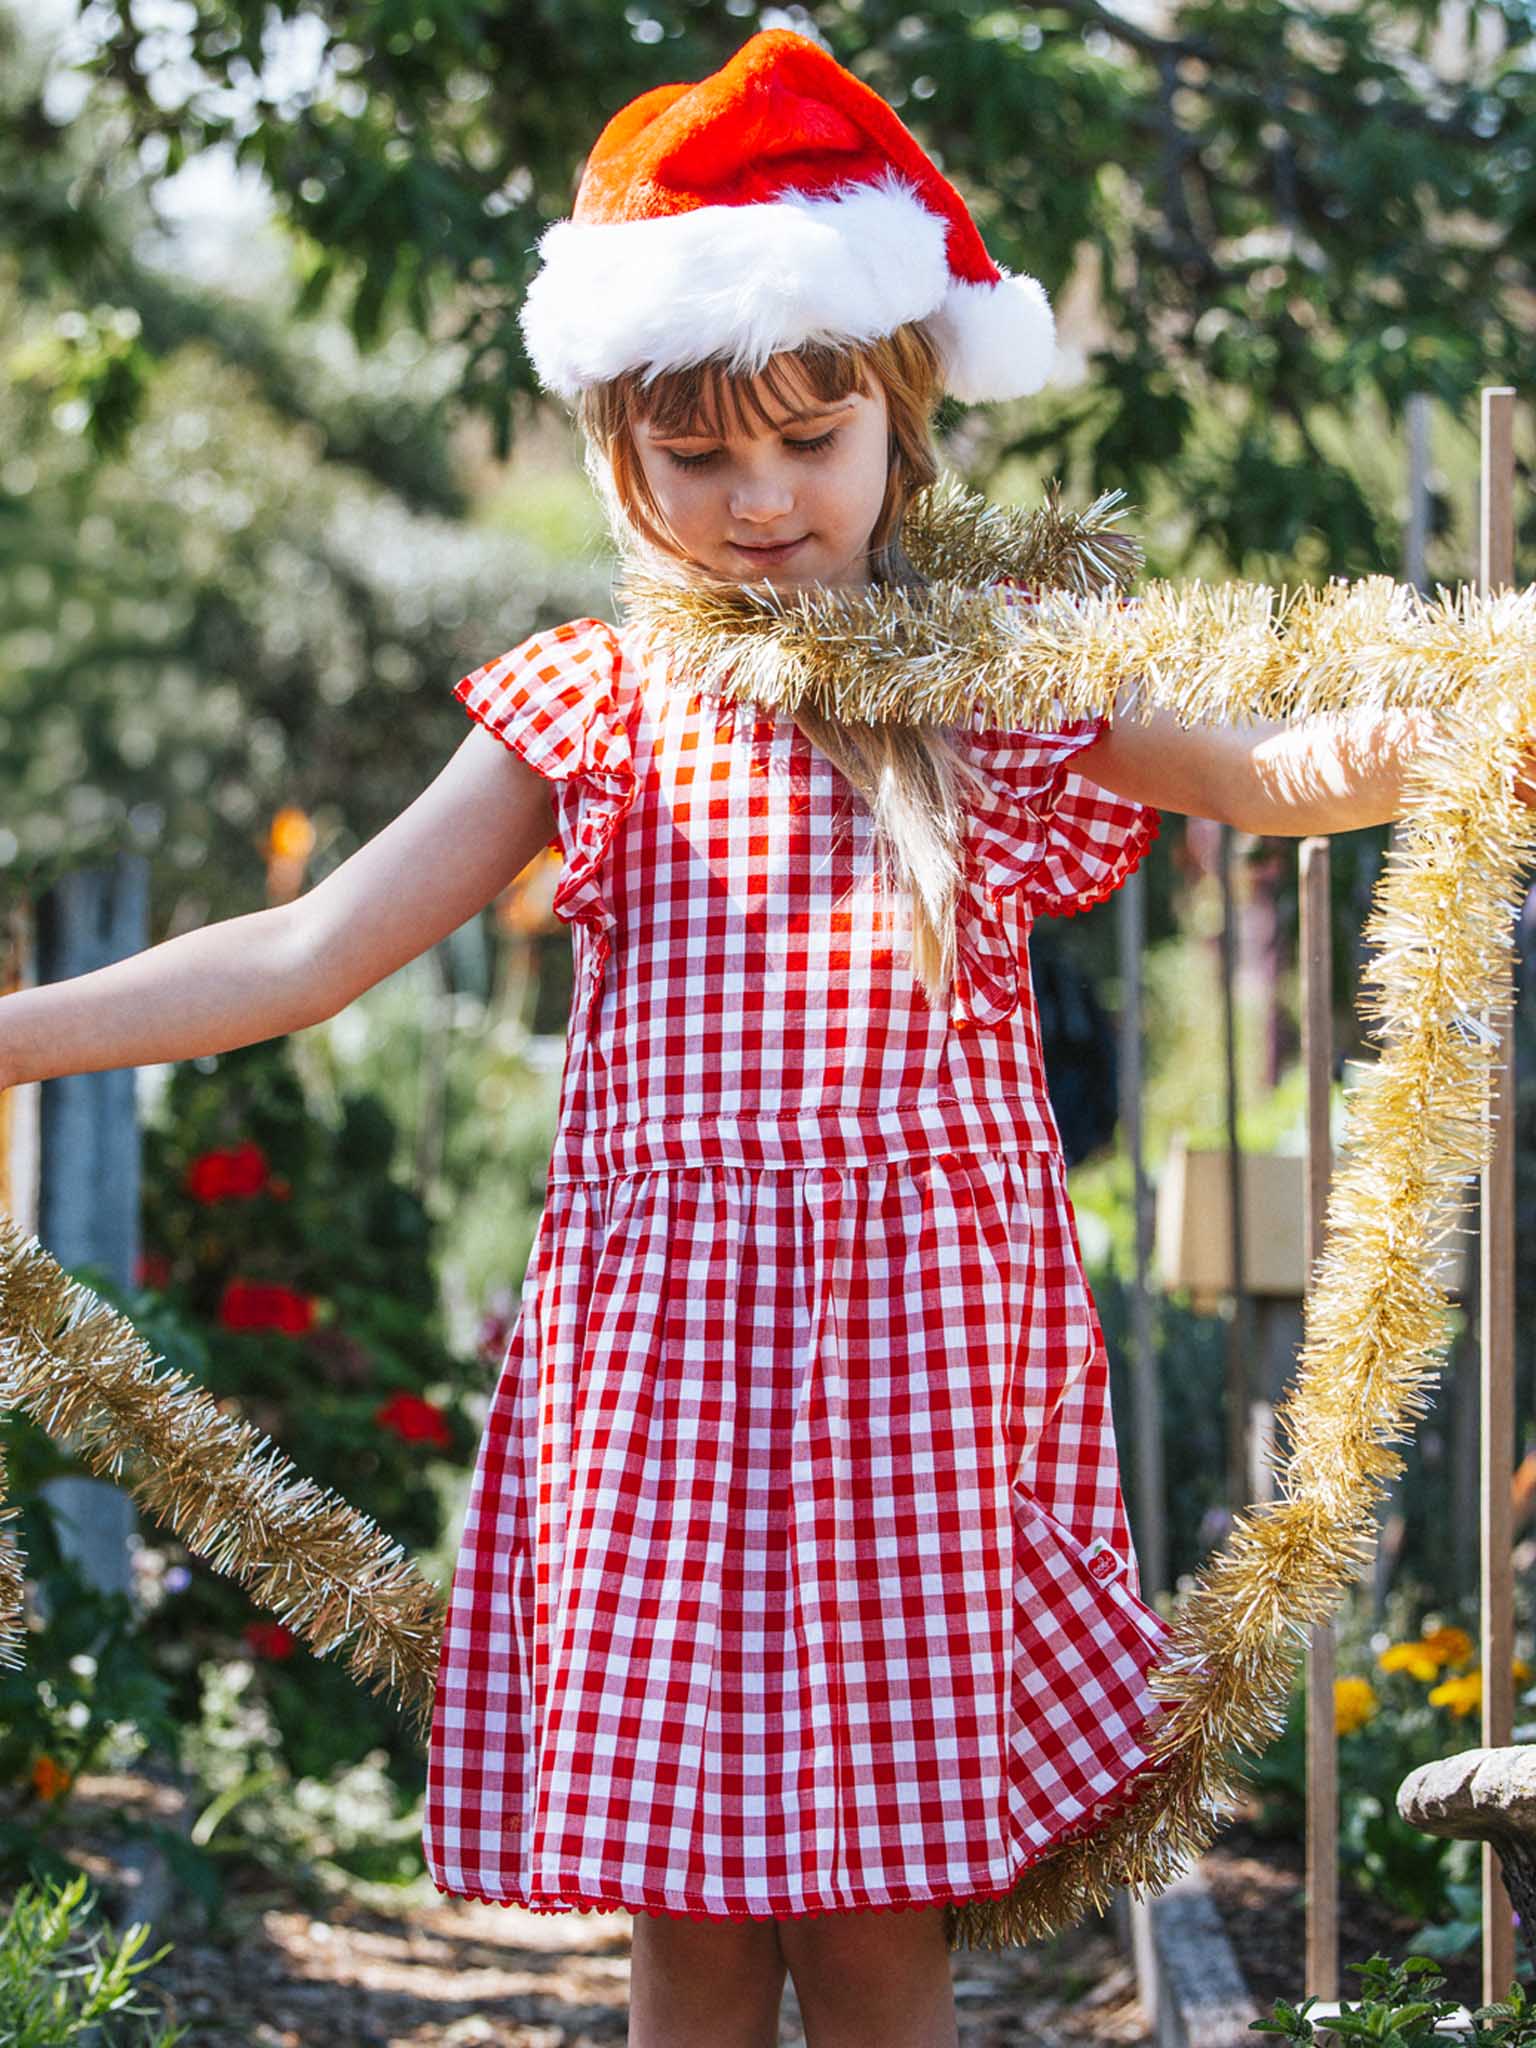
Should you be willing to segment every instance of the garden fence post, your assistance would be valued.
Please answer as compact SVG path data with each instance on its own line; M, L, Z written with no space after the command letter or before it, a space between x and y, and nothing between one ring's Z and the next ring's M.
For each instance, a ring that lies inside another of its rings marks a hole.
M0 1092L0 1206L22 1232L32 1234L37 1230L40 1139L39 1127L40 1089L34 1082ZM0 923L0 997L32 985L35 979L33 951L33 920L30 900L22 894L8 906Z
M1409 445L1409 473L1408 516L1405 530L1403 580L1422 592L1426 589L1426 561L1430 506L1429 480L1432 401L1428 392L1415 392L1408 397L1405 408Z
M1161 1400L1151 1312L1152 1195L1145 1169L1142 1117L1143 1073L1143 954L1145 935L1145 876L1139 868L1128 877L1117 896L1117 938L1122 998L1119 1032L1118 1086L1120 1121L1132 1169L1134 1243L1130 1325L1130 1364L1136 1456L1134 1539L1144 1600L1151 1604L1156 1594L1169 1590ZM1129 1896L1122 1888L1116 1899L1117 1923L1130 1948L1143 2010L1155 2016L1160 2002L1152 1900Z
M41 1083L38 1237L65 1270L95 1265L123 1288L134 1285L139 1244L140 1163L134 1068L62 1076ZM119 854L109 863L65 875L42 896L37 907L35 938L37 980L45 983L70 979L144 949L148 930L148 863L141 854ZM136 1526L132 1499L111 1483L85 1474L47 1480L40 1489L57 1514L61 1547L98 1591L131 1593L131 1537Z
M1122 1000L1119 1027L1119 1115L1132 1170L1133 1230L1133 1272L1130 1305L1130 1359L1136 1459L1135 1539L1143 1598L1169 1588L1165 1516L1162 1412L1152 1320L1150 1278L1153 1221L1151 1192L1145 1166L1142 1124L1143 1062L1142 974L1145 927L1144 875L1133 871L1119 892L1117 932Z
M1248 1500L1252 1458L1251 1439L1254 1419L1250 1410L1253 1377L1250 1366L1254 1342L1254 1317L1248 1288L1241 1146L1239 1132L1236 966L1237 929L1232 853L1233 828L1222 822L1218 832L1218 867L1221 895L1221 925L1219 940L1228 1171L1227 1192L1231 1254L1231 1313L1227 1331L1225 1384L1227 1407L1225 1501L1229 1516L1235 1516Z
M1487 1107L1492 1126L1489 1159L1481 1177L1480 1575L1481 1589L1482 1747L1495 1749L1510 1744L1513 1724L1513 1640L1514 1298L1514 1042L1508 967L1498 1008L1499 1049ZM1485 597L1514 584L1514 389L1486 386L1481 393L1480 590ZM1492 1843L1482 1846L1483 2002L1505 1998L1514 1978L1514 1911Z
M1308 837L1299 845L1300 948L1303 1059L1306 1078L1305 1202L1303 1236L1307 1296L1314 1290L1316 1263L1323 1245L1332 1162L1330 1109L1333 1060L1330 845L1328 837ZM1338 1812L1337 1741L1334 1703L1336 1628L1331 1616L1310 1629L1305 1662L1306 1718L1306 1913L1305 1993L1326 2001L1338 2000Z

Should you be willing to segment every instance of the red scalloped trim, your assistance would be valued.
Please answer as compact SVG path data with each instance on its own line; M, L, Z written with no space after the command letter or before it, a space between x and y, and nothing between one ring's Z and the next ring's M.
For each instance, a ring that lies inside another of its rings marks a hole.
M639 1911L668 1918L721 1923L819 1918L835 1914L924 1910L937 1906L961 1906L1006 1900L1032 1868L1070 1843L1097 1830L1119 1816L1141 1796L1146 1778L1166 1769L1166 1760L1150 1756L1134 1769L1121 1784L1031 1852L1001 1888L981 1892L929 1895L909 1900L874 1901L854 1906L826 1906L751 1913L713 1912L701 1908L679 1908L652 1903L650 1895L635 1899L603 1900L572 1890L563 1906L541 1905L523 1897L492 1895L477 1891L459 1892L433 1879L435 1889L442 1895L551 1915L576 1911L606 1913ZM1173 1702L1159 1702L1160 1711L1172 1711Z
M1160 812L1145 806L1133 831L1124 844L1125 859L1088 893L1077 896L1070 902L1042 900L1033 906L1045 916L1076 916L1094 908L1115 892L1137 869L1160 834L1161 826Z

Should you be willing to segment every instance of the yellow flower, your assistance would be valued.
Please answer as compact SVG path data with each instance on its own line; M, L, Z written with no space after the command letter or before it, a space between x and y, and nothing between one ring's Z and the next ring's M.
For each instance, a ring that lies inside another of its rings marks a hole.
M1377 1711L1377 1699L1369 1683L1363 1679L1346 1678L1335 1681L1334 1688L1335 1726L1336 1734L1343 1735L1355 1732Z
M1517 1658L1512 1661L1512 1676L1519 1682L1529 1681L1533 1675L1530 1665L1523 1659Z
M1413 1678L1425 1683L1432 1682L1438 1675L1443 1659L1423 1641L1391 1645L1377 1657L1379 1668L1386 1672L1403 1671Z
M32 1768L31 1781L39 1796L46 1801L52 1801L65 1791L71 1783L71 1776L57 1764L52 1757L45 1754L38 1757Z
M1474 1655L1474 1645L1469 1635L1462 1629L1455 1627L1443 1627L1423 1636L1422 1640L1425 1647L1438 1656L1443 1664L1454 1667L1468 1663Z
M308 815L298 807L286 806L276 812L270 823L267 849L269 856L282 859L305 860L312 853L316 839L315 829Z
M1481 1670L1477 1669L1463 1676L1449 1679L1434 1688L1427 1696L1430 1704L1447 1706L1460 1719L1480 1709L1482 1694Z

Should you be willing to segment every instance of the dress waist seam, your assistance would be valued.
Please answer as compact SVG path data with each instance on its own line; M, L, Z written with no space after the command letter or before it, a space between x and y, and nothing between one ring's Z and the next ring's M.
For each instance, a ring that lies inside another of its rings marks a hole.
M1060 1136L1048 1106L1030 1097L1007 1097L988 1102L970 1098L934 1099L875 1112L808 1112L801 1115L730 1115L650 1119L604 1126L563 1125L557 1134L550 1166L550 1183L597 1180L674 1168L733 1166L759 1171L852 1167L911 1159L1034 1153L1060 1157Z

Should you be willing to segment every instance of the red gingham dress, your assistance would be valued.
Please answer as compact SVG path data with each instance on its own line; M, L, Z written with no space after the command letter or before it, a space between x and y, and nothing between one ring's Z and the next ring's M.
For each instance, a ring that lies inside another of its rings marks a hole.
M1122 1806L1150 1757L1138 1736L1160 1707L1144 1681L1168 1630L1143 1602L1118 1475L1102 1334L1084 1277L1026 965L1031 920L1100 901L1133 869L1159 827L1156 812L1104 792L1070 766L1104 720L1039 734L959 727L990 792L969 818L953 997L934 1012L910 971L910 901L875 875L869 809L791 721L699 696L653 639L588 618L541 633L456 684L463 707L551 783L563 862L554 908L574 926L576 982L547 1195L472 1481L442 1647L423 1834L438 1890L547 1911L619 1907L718 1920L932 1905L1006 1893L1029 1864Z

